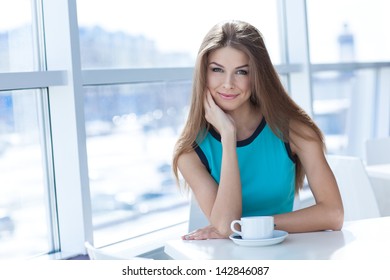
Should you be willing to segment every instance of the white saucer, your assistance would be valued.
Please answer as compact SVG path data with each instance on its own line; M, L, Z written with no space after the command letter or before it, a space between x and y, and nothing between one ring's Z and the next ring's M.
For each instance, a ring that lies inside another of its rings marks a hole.
M263 239L251 240L246 240L242 239L240 235L234 233L228 237L235 243L242 246L265 246L277 244L283 242L288 235L288 233L284 231L278 230L274 230L272 238Z

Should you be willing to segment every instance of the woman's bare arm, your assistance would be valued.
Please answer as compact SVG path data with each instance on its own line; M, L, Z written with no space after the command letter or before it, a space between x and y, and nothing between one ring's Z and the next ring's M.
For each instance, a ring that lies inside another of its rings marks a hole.
M303 232L325 230L340 230L343 223L344 214L342 202L339 190L334 176L326 160L320 140L314 140L318 138L311 129L303 127L299 127L300 130L304 130L313 137L313 140L307 140L299 136L292 134L291 136L294 144L291 143L292 150L299 158L305 171L308 181L310 187L316 202L313 206L293 212L274 216L275 220L276 228L292 232Z
M205 101L205 116L208 122L212 124L219 132L221 136L222 150L222 160L219 186L215 181L201 162L195 152L181 155L178 162L179 169L184 178L191 188L201 208L209 220L211 224L222 236L226 237L231 233L230 226L231 221L240 218L242 214L242 200L241 183L236 148L236 132L233 120L215 104L209 92Z

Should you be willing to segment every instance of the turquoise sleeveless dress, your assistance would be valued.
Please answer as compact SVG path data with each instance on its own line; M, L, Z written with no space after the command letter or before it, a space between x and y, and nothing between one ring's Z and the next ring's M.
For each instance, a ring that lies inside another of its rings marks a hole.
M272 215L291 212L293 208L295 185L295 159L292 154L289 144L284 142L274 134L263 118L260 124L252 135L247 139L241 141L237 141L237 152L242 188L242 217L251 216ZM219 184L221 170L222 150L221 137L215 130L211 128L206 135L205 139L195 145L195 150L201 161L208 170L215 181Z

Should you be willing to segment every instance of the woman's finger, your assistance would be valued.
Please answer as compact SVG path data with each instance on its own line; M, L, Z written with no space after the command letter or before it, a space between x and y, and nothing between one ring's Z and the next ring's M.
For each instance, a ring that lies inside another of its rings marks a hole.
M208 89L206 93L208 104L209 102L209 106L211 107L216 105L214 100L212 96L210 91Z
M211 95L210 90L207 88L205 91L204 101L205 100L207 106L209 107L213 104L210 103L213 101L211 97L210 99Z
M203 100L205 109L209 108L210 106L209 102L208 101L208 100L207 91L204 98L204 102Z
M220 234L216 229L215 227L211 226L207 226L207 227L199 229L196 230L187 234L182 237L183 240L200 240L213 239L217 239L226 238Z

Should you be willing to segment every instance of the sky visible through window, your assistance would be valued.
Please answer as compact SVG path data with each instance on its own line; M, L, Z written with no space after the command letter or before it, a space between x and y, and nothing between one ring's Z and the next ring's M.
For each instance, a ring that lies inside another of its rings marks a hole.
M192 53L196 53L203 37L212 26L220 21L234 19L243 19L257 26L261 32L266 32L265 37L266 41L274 41L278 40L278 34L276 24L276 1L262 0L248 0L244 1L218 0L208 1L204 0L194 1L166 0L164 1L146 0L138 2L135 6L133 2L120 0L105 1L81 0L77 2L79 16L79 25L88 26L99 25L108 30L115 31L123 31L134 34L145 34L158 42L159 47L163 50L172 51L180 51L187 50ZM92 5L94 8L93 13L89 10Z
M262 0L248 0L240 1L220 0L208 1L204 0L194 1L167 0L163 1L145 0L136 2L123 0L78 0L77 4L79 25L89 27L98 25L109 31L122 31L131 34L144 34L156 42L161 51L185 51L195 55L203 37L213 24L225 19L244 19L257 26L265 37L272 58L279 56L279 31L277 26L272 27L276 21L276 1ZM386 0L330 0L326 1L318 0L308 0L309 22L308 27L310 39L310 49L312 62L336 62L338 58L337 35L341 32L344 23L348 23L351 31L355 34L356 48L356 57L358 61L371 61L390 60L390 36L386 29L390 24L390 19L386 14L390 9L390 1ZM0 5L0 33L15 28L31 21L31 0L19 0L9 1L1 0ZM273 62L279 63L277 58ZM6 8L1 9L4 4Z
M213 24L225 19L243 19L257 26L264 36L271 56L275 63L279 63L279 31L277 25L277 1L268 1L248 0L239 2L227 0L205 1L207 0L193 1L168 0L164 1L147 0L139 2L135 6L132 2L120 0L103 1L87 0L77 0L79 15L79 24L85 26L101 25L108 30L117 31L119 30L135 34L146 34L156 41L160 50L173 51L187 51L195 55L203 37ZM356 55L356 61L367 61L390 60L390 36L386 30L386 26L390 26L390 20L385 13L390 10L390 2L386 0L375 0L371 1L359 0L330 0L325 2L321 0L308 0L307 4L309 15L309 21L308 25L311 57L313 62L338 62L339 56L337 37L342 31L343 26L346 22L355 37ZM92 13L91 6L95 7Z

